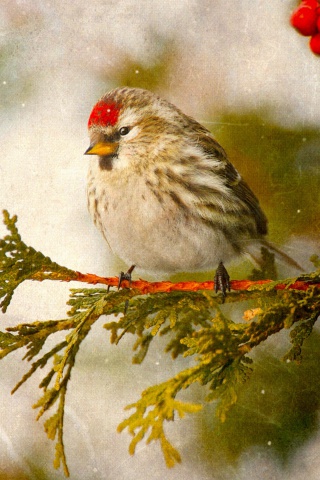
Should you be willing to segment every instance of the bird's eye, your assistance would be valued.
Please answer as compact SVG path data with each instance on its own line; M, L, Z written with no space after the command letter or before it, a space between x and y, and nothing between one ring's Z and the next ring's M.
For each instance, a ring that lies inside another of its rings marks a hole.
M130 130L130 128L126 126L122 127L119 130L119 134L122 136L124 136L128 134Z

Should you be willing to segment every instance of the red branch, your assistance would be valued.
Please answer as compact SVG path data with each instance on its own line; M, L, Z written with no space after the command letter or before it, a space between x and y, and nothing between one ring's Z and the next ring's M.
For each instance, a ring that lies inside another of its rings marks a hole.
M131 287L140 290L142 294L153 293L176 291L186 291L209 290L214 290L214 281L199 282L191 281L173 283L169 281L154 282L150 282L140 279L136 281L132 281ZM117 287L119 281L118 277L102 277L92 274L83 274L77 271L77 277L71 279L73 280L93 284L102 284ZM246 280L233 280L231 283L231 290L247 290L252 286L257 286L272 283L272 280L260 280L256 281ZM314 283L300 280L288 285L284 283L276 284L274 288L277 290L292 289L306 291L311 285L320 289L320 283ZM122 284L123 287L129 287L128 281L124 280Z

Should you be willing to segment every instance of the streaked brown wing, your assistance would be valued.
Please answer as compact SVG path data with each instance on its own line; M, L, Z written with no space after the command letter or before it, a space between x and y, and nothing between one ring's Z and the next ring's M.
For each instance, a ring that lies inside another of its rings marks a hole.
M267 219L261 208L258 200L250 188L229 160L225 151L221 146L209 133L205 128L200 125L197 129L197 142L208 156L220 160L220 164L218 167L214 166L212 172L220 175L224 177L227 186L232 190L239 202L243 204L244 210L248 212L255 219L257 234L262 235L267 235Z

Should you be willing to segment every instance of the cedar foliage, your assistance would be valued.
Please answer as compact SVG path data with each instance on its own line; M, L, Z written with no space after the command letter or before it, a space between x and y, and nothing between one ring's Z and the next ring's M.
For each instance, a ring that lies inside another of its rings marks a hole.
M214 294L212 290L160 292L146 294L136 288L112 291L108 288L87 288L71 289L66 318L59 320L37 321L8 328L0 332L0 359L18 349L25 349L23 360L30 362L30 368L13 389L12 393L28 380L37 369L49 365L49 371L39 385L42 395L33 407L38 410L38 419L49 410L53 412L43 425L49 438L55 441L55 467L63 467L65 475L69 475L63 440L64 410L68 385L80 346L89 333L92 325L103 315L110 317L104 327L110 334L111 343L117 344L124 335L130 334L135 336L133 363L139 364L145 360L150 344L158 336L167 336L166 351L174 357L193 357L193 365L164 382L147 388L136 402L125 408L133 412L117 426L119 431L127 430L133 437L128 450L133 455L137 444L145 438L147 443L159 441L167 466L171 467L181 460L180 455L165 434L164 423L199 411L204 405L181 401L177 397L180 392L195 383L206 387L206 402L218 401L217 416L224 423L229 410L237 401L239 387L250 378L253 368L253 361L249 355L252 350L270 336L284 329L289 331L291 347L283 359L292 362L301 362L303 343L310 335L320 312L320 262L318 256L312 258L316 271L298 278L306 289L295 290L296 278L280 282L251 284L246 291L231 292L226 299L226 303L238 303L247 307L247 300L251 300L255 307L245 311L242 321L236 322L227 317L223 311L221 297ZM64 281L79 280L82 274L61 266L23 242L16 226L17 218L4 211L4 222L9 232L0 242L0 295L2 312L6 312L16 288L25 280L55 280ZM65 330L65 338L43 354L43 348L49 336ZM265 278L272 269L269 256L264 252L266 263L264 271L253 273L254 277Z

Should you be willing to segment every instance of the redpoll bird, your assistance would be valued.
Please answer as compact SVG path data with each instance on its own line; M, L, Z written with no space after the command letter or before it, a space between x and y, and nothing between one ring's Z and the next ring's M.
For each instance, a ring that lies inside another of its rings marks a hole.
M228 286L228 276L222 264L241 254L248 254L257 261L260 248L267 230L267 220L255 196L229 160L224 150L217 142L209 131L192 118L186 115L173 105L147 90L125 87L116 89L104 95L93 108L88 123L91 143L85 154L98 155L99 159L91 158L88 179L88 206L94 221L103 234L113 252L128 264L152 273L169 273L213 270L219 264L216 286L224 292Z

